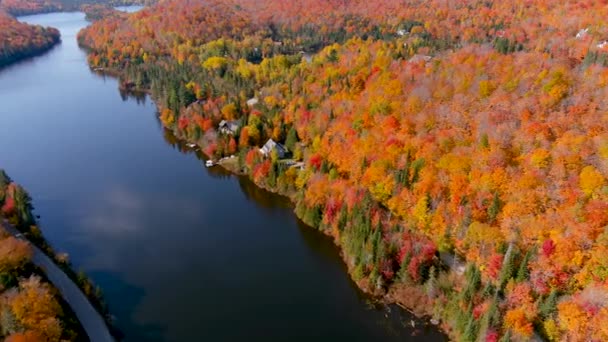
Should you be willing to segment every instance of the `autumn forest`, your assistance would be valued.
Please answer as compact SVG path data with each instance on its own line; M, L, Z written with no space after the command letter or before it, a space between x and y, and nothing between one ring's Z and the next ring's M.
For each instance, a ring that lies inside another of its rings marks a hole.
M14 16L55 11L83 10L92 24L78 33L78 43L87 53L92 71L118 76L122 92L150 95L157 107L158 120L165 131L204 153L209 167L220 167L249 178L259 187L288 197L301 221L334 239L356 285L382 301L399 304L439 325L455 341L608 341L608 181L608 0L489 0L159 0L0 0L0 69L19 60L45 52L60 42L59 30L20 23ZM77 340L84 334L73 314L33 261L32 246L9 232L13 226L53 258L106 318L110 317L99 290L82 274L74 273L67 258L53 251L44 239L33 215L30 196L0 169L0 335L11 341ZM112 5L147 4L143 10L130 14L113 10Z
M132 15L109 16L82 31L78 39L90 52L90 66L120 72L123 88L151 93L157 103L162 124L184 140L198 144L213 161L236 155L222 166L248 175L260 186L292 198L299 218L336 239L353 278L367 291L384 296L441 321L443 328L459 341L527 340L536 336L553 341L608 340L608 239L608 101L608 34L606 1L419 1L339 0L272 1L233 0L229 1L166 0Z

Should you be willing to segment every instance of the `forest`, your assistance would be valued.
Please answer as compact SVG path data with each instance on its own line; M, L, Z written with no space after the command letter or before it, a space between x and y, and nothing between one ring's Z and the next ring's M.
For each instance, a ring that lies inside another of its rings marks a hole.
M53 28L46 28L39 26L35 26L22 23L4 12L0 8L0 68L24 58L34 56L46 51L56 44L60 41L60 35L59 31Z
M89 65L120 73L122 88L150 92L158 105L160 123L180 138L197 144L214 162L233 155L223 166L251 177L258 186L289 196L300 219L334 238L355 281L364 289L441 321L442 328L458 341L520 341L539 337L551 341L608 341L608 254L608 50L607 1L509 0L505 1L381 0L307 0L295 1L251 0L166 0L132 15L106 17L80 32L79 43L89 50Z

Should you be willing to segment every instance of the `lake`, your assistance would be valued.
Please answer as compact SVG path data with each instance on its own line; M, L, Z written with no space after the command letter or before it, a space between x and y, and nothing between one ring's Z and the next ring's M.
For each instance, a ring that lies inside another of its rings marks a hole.
M217 168L205 168L202 159L163 130L158 120L155 107L149 98L128 96L120 93L115 79L94 74L87 66L85 52L76 45L76 33L87 24L82 13L53 13L19 18L25 22L57 27L62 33L62 43L44 55L15 64L0 71L0 147L0 166L29 191L46 237L57 250L67 252L76 268L84 271L102 288L111 311L128 341L240 341L244 340L303 341L317 340L338 341L442 341L446 338L433 327L417 320L416 330L409 325L413 317L394 306L372 305L371 299L362 293L350 279L336 247L330 239L298 221L285 199L259 189L246 179L228 174Z

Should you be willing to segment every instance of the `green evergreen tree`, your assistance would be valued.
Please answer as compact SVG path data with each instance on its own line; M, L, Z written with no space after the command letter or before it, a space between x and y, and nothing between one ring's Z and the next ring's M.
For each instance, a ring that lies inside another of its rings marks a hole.
M493 198L491 205L488 207L487 211L489 222L491 223L495 222L496 218L500 212L502 204L501 203L499 196L497 192L495 192Z
M540 314L543 318L547 318L551 316L555 313L557 304L558 297L558 293L554 288L547 297L541 304L539 308L539 312Z
M511 330L508 330L501 338L499 341L500 342L511 342Z
M508 248L503 259L503 263L499 277L499 289L502 290L508 281L512 278L514 269L513 262L513 243L511 243Z
M533 249L529 249L526 253L523 259L520 264L519 268L517 272L516 279L517 282L522 282L528 280L529 276L529 274L528 265L533 253L534 253Z
M286 139L285 144L288 150L293 152L298 141L297 131L296 130L294 126L292 126L288 132Z
M475 342L477 337L477 325L472 314L470 317L467 323L462 336L462 341L469 342Z

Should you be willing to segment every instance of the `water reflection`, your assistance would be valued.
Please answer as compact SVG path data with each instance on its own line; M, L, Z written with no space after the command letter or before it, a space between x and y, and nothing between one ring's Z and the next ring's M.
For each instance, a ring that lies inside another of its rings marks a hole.
M348 276L338 250L330 239L305 226L294 217L290 204L282 197L265 192L245 178L232 176L220 167L204 168L204 154L193 150L162 128L151 100L144 97L117 93L117 80L92 73L86 64L85 54L76 44L75 33L86 24L83 13L61 13L35 17L36 23L51 24L61 29L65 41L61 47L44 56L0 74L1 131L0 146L10 146L2 152L0 163L33 194L46 236L57 249L69 252L74 264L88 272L103 289L112 310L129 341L234 341L257 340L305 341L320 339L334 341L402 341L411 330L401 324L409 315L393 319L387 307L370 308L369 299L358 290ZM442 340L439 334L433 332L419 336L418 340Z
M269 192L259 187L255 183L243 176L238 178L238 182L241 190L247 199L253 202L260 207L268 209L283 208L291 208L291 205L288 199L282 196L275 194Z
M145 92L137 91L132 91L121 89L119 89L119 92L123 101L125 102L131 100L135 100L137 104L144 105L146 104L146 101L148 96Z

